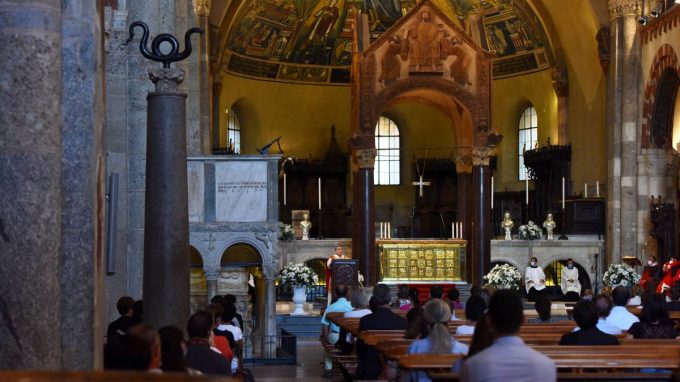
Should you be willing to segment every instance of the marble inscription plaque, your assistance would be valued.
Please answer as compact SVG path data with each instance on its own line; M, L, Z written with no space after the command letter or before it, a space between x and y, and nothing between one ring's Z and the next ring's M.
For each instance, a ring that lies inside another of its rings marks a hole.
M215 184L216 222L262 222L267 220L267 162L234 161L236 162L215 163Z

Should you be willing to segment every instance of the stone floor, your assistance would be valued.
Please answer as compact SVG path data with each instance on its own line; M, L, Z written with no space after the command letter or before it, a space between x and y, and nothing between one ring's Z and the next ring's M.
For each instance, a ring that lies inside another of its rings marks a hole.
M324 368L322 363L323 359L323 351L321 345L317 339L313 341L298 341L298 360L297 365L285 366L255 366L251 367L254 377L257 382L277 382L290 381L294 380L298 382L325 381L321 376Z

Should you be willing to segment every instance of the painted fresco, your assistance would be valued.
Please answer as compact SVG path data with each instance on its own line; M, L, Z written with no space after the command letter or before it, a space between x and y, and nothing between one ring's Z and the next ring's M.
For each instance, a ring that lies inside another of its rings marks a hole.
M236 64L228 67L229 71L249 76L290 81L317 82L331 82L329 72L334 70L305 69L306 65L345 68L351 64L352 41L353 32L351 23L354 7L368 15L370 35L372 42L417 4L417 0L250 0L244 2L228 35L228 49L237 57ZM539 70L552 66L544 34L537 22L528 23L524 14L511 5L511 0L430 0L480 46L494 55L494 77L500 77ZM276 76L272 76L272 66L263 65L261 61L272 63L276 68Z

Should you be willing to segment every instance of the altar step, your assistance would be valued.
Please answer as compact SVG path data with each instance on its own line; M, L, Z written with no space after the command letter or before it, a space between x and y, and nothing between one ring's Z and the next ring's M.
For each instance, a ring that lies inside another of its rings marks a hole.
M276 316L277 322L277 328L281 328L294 335L299 339L318 339L321 332L321 325L320 320L322 319L318 315L302 316L278 315Z

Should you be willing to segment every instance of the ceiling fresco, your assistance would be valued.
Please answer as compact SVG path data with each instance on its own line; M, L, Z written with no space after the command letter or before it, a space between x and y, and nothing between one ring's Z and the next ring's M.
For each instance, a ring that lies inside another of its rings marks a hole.
M349 67L351 63L353 10L357 9L368 15L370 35L372 42L417 4L416 0L249 0L244 2L237 14L227 37L229 61L226 68L229 72L252 77L294 82L337 84L349 84ZM478 45L491 53L494 58L494 78L498 78L532 72L551 67L552 63L551 52L546 35L537 17L528 9L521 9L510 0L429 0L463 29Z

